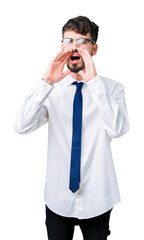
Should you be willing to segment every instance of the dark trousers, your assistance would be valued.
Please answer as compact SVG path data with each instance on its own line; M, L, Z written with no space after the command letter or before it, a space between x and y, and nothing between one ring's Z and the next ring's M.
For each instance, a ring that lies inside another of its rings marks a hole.
M52 211L46 206L46 220L45 222L47 229L48 240L72 240L73 238L74 229L75 225L79 225L82 232L82 233L84 240L107 240L107 236L110 235L109 224L111 210L99 216L87 219L81 219L61 216L57 214Z

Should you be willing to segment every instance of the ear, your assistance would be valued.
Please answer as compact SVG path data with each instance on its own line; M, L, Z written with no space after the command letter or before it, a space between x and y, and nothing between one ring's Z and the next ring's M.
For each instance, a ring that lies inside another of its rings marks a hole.
M92 56L94 56L97 52L98 48L98 44L96 42L94 45L93 43Z

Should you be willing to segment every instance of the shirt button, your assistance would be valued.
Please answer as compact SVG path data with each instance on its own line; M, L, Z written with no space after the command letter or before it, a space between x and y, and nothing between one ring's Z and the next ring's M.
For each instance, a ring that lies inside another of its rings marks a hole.
M79 195L81 193L81 189L78 189L77 192Z

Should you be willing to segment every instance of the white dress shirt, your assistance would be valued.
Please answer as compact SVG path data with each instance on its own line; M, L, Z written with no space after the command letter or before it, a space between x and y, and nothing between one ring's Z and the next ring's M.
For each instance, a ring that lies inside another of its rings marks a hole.
M82 133L81 160L81 179L80 190L74 193L69 188L70 166L71 157L72 127L73 101L76 88L72 83L76 80L69 75L57 83L51 85L40 79L34 89L29 93L17 114L15 121L15 130L21 134L27 134L37 129L48 122L48 145L47 168L45 191L45 203L52 211L60 215L68 217L75 217L79 219L85 219L97 216L107 211L120 201L120 196L112 158L110 144L112 138L120 137L129 130L128 116L124 96L124 90L123 85L113 80L103 77L98 76L87 82L81 81L85 83L82 88L83 102Z

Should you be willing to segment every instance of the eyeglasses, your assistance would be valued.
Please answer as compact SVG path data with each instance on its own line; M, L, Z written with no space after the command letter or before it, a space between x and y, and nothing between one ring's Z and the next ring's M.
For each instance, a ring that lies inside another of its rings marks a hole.
M76 40L78 45L84 44L88 44L86 43L91 42L93 45L95 42L95 41L85 38L80 38L76 39L70 38L62 38L61 41L63 44L64 45L68 45L73 43L74 41L75 40Z

